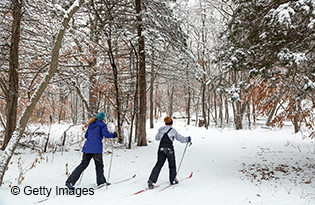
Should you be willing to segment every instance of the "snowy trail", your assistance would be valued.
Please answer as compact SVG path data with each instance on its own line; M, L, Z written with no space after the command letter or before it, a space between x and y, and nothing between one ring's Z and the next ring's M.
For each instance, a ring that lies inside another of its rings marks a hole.
M270 167L285 164L293 165L299 163L300 167L305 168L305 164L314 162L314 155L310 152L313 148L309 140L302 140L300 135L293 135L291 130L273 131L268 131L261 129L250 131L219 130L211 129L207 130L190 126L174 126L183 136L192 136L193 145L187 149L178 178L187 177L193 170L194 174L192 178L183 182L174 188L172 187L162 192L156 189L134 196L132 194L146 187L148 177L156 161L157 142L153 142L146 147L137 147L131 150L115 150L110 182L114 182L137 174L136 178L124 183L115 185L95 191L93 196L58 196L40 204L113 204L117 205L128 204L132 205L147 204L205 204L224 205L263 204L267 205L292 204L315 204L314 193L315 193L314 182L309 184L301 183L293 183L291 179L304 177L312 174L312 169L296 173L301 174L301 177L288 175L278 180L264 181L260 183L245 176L240 170L249 165L264 164ZM65 164L69 163L70 172L78 165L82 156L80 152L71 151L66 153L62 156L58 154L54 156L53 162L42 163L35 169L27 173L25 180L20 187L30 186L37 187L41 185L48 187L64 187L65 175ZM0 204L31 204L46 197L22 194L14 197L10 192L10 188L6 184L0 188ZM95 181L94 163L92 161L90 166L85 170L81 184L76 186L80 188L91 187ZM186 144L174 143L177 163L178 165ZM165 183L168 179L168 166L166 162L161 172L158 183ZM17 176L17 170L12 167L8 172L6 181L11 180ZM105 171L106 176L111 155L104 155ZM149 139L153 139L157 128L148 131Z

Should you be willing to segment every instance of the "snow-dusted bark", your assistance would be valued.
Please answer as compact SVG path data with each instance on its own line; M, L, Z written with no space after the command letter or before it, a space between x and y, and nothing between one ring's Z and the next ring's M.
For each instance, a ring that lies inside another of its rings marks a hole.
M92 112L89 105L88 101L83 94L78 84L73 80L71 80L71 84L76 90L80 98L86 107L89 113L93 113Z
M16 127L17 115L18 96L19 84L19 77L18 73L19 63L19 48L20 36L22 13L22 2L14 0L12 1L13 7L12 13L13 19L11 31L11 44L10 49L9 72L9 78L8 85L5 92L6 102L6 117L7 115L5 134L2 149L4 149L8 142Z
M142 1L140 0L136 0L135 2L136 6L137 20L138 26L137 26L139 50L139 84L140 88L139 91L140 99L139 120L139 131L138 146L147 146L146 135L146 80L145 59L145 40L143 34L143 22L141 14L143 8L141 6Z
M59 52L64 34L70 20L75 13L80 7L84 2L84 0L76 0L73 4L65 13L63 21L62 26L59 31L52 53L51 63L50 68L31 98L28 104L20 118L18 122L15 130L9 142L0 159L0 187L2 184L3 178L8 165L11 158L25 129L27 123L37 103L44 91L57 69L58 65Z

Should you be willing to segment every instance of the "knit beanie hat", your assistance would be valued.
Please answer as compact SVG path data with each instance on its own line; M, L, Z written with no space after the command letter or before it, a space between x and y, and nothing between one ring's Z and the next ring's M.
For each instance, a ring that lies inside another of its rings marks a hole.
M98 119L105 120L105 113L103 112L99 112L96 116L95 118Z
M172 121L171 117L168 116L164 118L165 125L172 125L173 123L173 119Z

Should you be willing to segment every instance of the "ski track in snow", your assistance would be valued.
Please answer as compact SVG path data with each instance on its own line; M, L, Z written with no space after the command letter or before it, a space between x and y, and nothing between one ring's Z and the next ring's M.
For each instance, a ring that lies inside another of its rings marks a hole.
M118 181L136 174L136 178L123 183L96 190L93 195L78 196L57 196L40 204L94 204L136 205L143 204L185 204L242 205L247 204L272 205L315 204L315 180L313 183L314 165L313 143L309 140L301 140L301 134L293 134L293 129L286 129L274 131L262 129L236 131L228 128L221 130L213 128L207 129L188 126L176 119L173 127L182 135L192 137L193 146L187 148L178 178L185 177L194 172L192 178L159 193L159 188L134 196L132 194L146 187L148 177L156 161L156 154L158 143L153 140L157 130L162 124L156 124L154 129L148 131L148 140L153 141L146 147L135 147L131 150L123 149L115 149L111 173L109 181ZM70 173L81 162L82 152L73 150L79 148L79 144L73 146L69 152L44 154L44 160L36 164L36 167L25 173L25 179L19 187L21 192L19 195L12 195L10 186L17 186L17 179L19 175L17 163L19 156L25 167L38 156L36 152L28 150L17 150L23 154L16 155L12 158L12 162L5 176L4 183L0 189L0 205L25 204L32 204L47 197L42 195L26 195L23 190L27 187L37 188L41 187L52 188L50 197L56 194L56 187L64 188L64 183L66 179L66 163ZM95 185L95 170L93 159L83 175L81 183L76 185L77 188L89 188ZM174 142L177 166L182 156L185 145L178 142ZM158 183L165 183L168 179L168 166L167 161L160 174ZM105 166L105 177L107 177L110 159L110 155L104 154L103 158ZM262 180L262 177L271 177L267 180Z

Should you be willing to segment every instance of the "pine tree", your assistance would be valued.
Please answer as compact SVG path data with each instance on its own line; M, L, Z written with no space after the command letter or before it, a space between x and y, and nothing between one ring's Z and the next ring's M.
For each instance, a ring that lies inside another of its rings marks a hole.
M308 99L314 104L314 93L308 93L303 89L307 87L303 79L308 79L307 82L312 82L313 77L309 74L314 71L313 44L315 38L314 21L314 17L315 2L310 0L302 1L270 1L266 0L252 1L243 0L241 1L235 1L238 8L235 12L233 18L230 22L227 32L227 38L228 42L225 54L225 61L224 68L237 71L246 71L252 78L258 75L264 80L269 82L272 86L276 86L280 83L282 88L287 92L283 95L278 95L275 93L273 97L278 97L282 99L271 108L276 110L280 103L288 102L287 107L281 119L291 119L295 127L295 131L299 131L297 123L301 122L298 118L298 114L302 109L301 104L301 100ZM277 122L281 122L278 117Z

